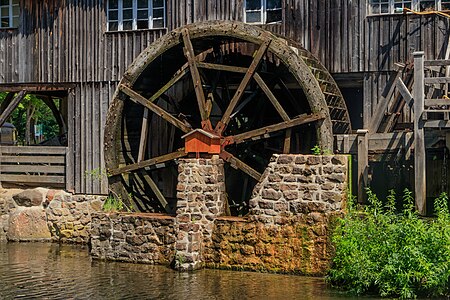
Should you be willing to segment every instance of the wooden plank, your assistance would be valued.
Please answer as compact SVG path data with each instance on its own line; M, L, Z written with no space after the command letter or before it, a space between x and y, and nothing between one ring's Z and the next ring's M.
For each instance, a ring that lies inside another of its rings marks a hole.
M188 69L182 69L176 73L169 81L154 94L148 99L149 102L153 102L159 98L160 97L175 84L186 75L189 71Z
M424 122L423 127L426 128L450 128L450 121L442 120L428 120Z
M131 100L142 105L146 107L159 116L165 120L181 130L186 133L192 130L181 121L170 114L163 109L151 102L147 100L147 99L125 85L121 84L119 88L122 92L129 96Z
M291 144L292 130L293 129L287 129L286 132L284 142L283 149L283 153L286 154L290 153Z
M148 122L149 112L148 108L144 108L142 125L141 128L141 132L139 148L137 162L139 162L143 160L145 155L145 151L147 146L148 128Z
M445 98L443 99L427 99L423 100L425 101L424 105L427 107L432 106L441 106L450 105L450 99Z
M206 102L204 93L202 83L199 72L197 66L194 50L190 38L188 29L184 28L182 32L183 39L185 51L185 55L188 61L191 75L193 82L194 88L196 95L197 101L199 108L200 114L202 121L208 120L206 109Z
M427 84L446 84L450 83L450 77L426 77L428 78L424 78L424 83Z
M237 158L230 153L226 151L222 151L219 155L222 159L230 163L233 168L242 170L242 171L258 181L260 180L262 175L242 161Z
M172 212L170 206L169 206L167 201L162 193L159 189L157 185L148 173L142 170L140 172L143 176L149 186L154 193L161 205L165 210L167 213L171 213Z
M117 168L116 169L108 170L108 174L109 176L113 176L134 171L140 169L154 165L183 157L187 155L184 151L179 151L167 154L136 163Z
M396 86L398 90L407 104L408 104L408 106L412 107L413 103L413 98L408 89L401 78L398 78L397 83L396 81Z
M416 206L420 214L425 215L426 213L426 156L424 136L424 129L421 118L424 108L424 52L414 52L414 88L413 92L414 104L414 161L415 183L415 194Z
M215 129L215 130L218 135L222 135L223 132L228 124L231 115L237 103L241 98L244 92L244 91L256 70L271 41L267 36L264 41L258 50L255 56L244 77L235 93L222 117L221 121L219 121Z
M358 203L364 203L366 198L366 192L365 190L368 185L368 169L369 165L368 154L369 150L368 139L368 130L361 129L357 131L358 137L358 168L357 166L358 172Z
M446 66L450 65L450 59L446 59L444 60L425 60L424 62L424 66Z
M255 80L266 95L277 111L283 120L284 121L289 121L290 119L288 115L279 102L273 94L262 78L261 78L259 74L255 72L254 76L253 76Z
M17 106L20 102L25 96L27 92L24 90L22 90L14 97L4 111L1 113L0 118L0 128L10 116L13 111Z
M230 138L236 143L240 143L250 139L254 139L263 135L282 130L290 128L315 121L319 120L324 118L323 114L319 113L308 115L302 115L291 120L282 122L277 124L271 125L257 129L233 136Z
M56 147L44 146L0 146L0 153L5 154L16 154L20 155L27 154L36 154L61 155L65 155L66 151L66 147L54 146Z
M9 106L14 97L14 93L13 92L9 92L5 97L3 101L0 106L0 115L2 114L5 109Z
M49 164L53 165L60 164L65 164L65 157L63 156L15 156L17 155L9 156L5 156L3 153L0 162L2 164L6 164L10 163L19 164L33 163L38 164Z
M2 177L4 173L40 173L65 174L65 166L56 166L36 165L26 165L22 164L22 165L18 164L14 165L7 165L3 164L3 160L2 159L2 163L0 166L0 172L2 173Z
M65 177L63 176L52 176L30 175L18 175L6 174L2 174L1 178L1 182L11 182L23 184L29 183L50 184L64 184L65 182Z
M204 69L209 69L213 70L230 72L239 73L245 73L247 72L247 68L242 67L232 66L217 64L201 62L199 62L198 61L197 66Z

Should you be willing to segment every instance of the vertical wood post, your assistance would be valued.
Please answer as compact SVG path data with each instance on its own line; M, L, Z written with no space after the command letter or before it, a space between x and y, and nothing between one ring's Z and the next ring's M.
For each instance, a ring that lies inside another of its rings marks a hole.
M363 203L365 199L366 194L365 189L368 185L368 166L369 168L368 159L368 129L361 129L357 130L357 134L358 150L357 154L358 164L358 182L357 180L358 186L358 202Z
M416 208L421 215L426 215L426 155L424 137L424 130L422 116L424 109L424 52L414 52L414 86L413 90L414 108L414 160L415 182L415 194Z

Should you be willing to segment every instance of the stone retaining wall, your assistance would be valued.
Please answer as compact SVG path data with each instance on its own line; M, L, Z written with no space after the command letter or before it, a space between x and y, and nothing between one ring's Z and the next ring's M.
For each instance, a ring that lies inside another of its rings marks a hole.
M91 248L91 255L97 259L118 260L122 261L157 264L168 264L173 261L175 254L175 243L177 238L175 231L175 218L171 216L155 214L116 214L98 213L92 215Z
M72 243L88 243L90 238L91 218L91 213L101 211L105 196L85 196L73 195L60 190L53 190L41 188L23 190L17 189L0 189L0 239L6 239L12 241L58 241Z

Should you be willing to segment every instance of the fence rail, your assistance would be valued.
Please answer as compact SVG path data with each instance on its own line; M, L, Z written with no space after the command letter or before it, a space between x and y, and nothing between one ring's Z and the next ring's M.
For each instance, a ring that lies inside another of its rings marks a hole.
M4 186L12 185L13 186L41 186L59 188L64 188L66 184L66 159L67 147L23 146L0 146L0 183Z

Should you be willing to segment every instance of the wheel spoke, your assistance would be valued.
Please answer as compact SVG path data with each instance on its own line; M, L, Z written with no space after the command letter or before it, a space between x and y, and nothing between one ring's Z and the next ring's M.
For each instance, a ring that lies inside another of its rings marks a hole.
M144 97L128 87L122 84L118 87L122 92L129 96L131 100L144 106L165 120L181 130L186 133L191 131L191 127L186 126L182 121L173 116L169 113L163 109L148 100Z
M220 155L219 156L224 160L230 163L233 168L242 170L242 171L250 176L256 180L259 181L262 175L251 167L242 161L240 160L230 153L226 151L222 151Z
M205 97L200 76L197 66L197 62L196 59L191 40L190 39L189 32L186 28L182 30L183 41L185 48L185 55L188 61L189 67L190 69L196 95L197 101L199 108L202 121L206 121L207 117Z
M180 151L174 152L157 157L146 160L136 163L128 165L114 169L108 170L108 174L109 176L113 176L125 173L127 173L140 169L152 166L163 163L168 161L177 159L185 156L187 155L184 150Z
M144 108L143 121L142 120L141 134L139 148L137 163L143 160L145 155L146 146L147 146L148 126L149 109L148 108Z
M283 120L284 121L289 121L290 119L288 115L274 95L267 85L258 73L255 73L254 76L255 81L256 81L266 95L277 111Z
M226 138L227 142L224 144L227 145L234 143L238 144L246 141L252 139L259 139L265 135L278 131L288 129L297 126L305 124L322 119L324 119L324 115L321 113L315 113L317 114L302 115L293 119L276 124L264 127L250 131L236 135Z
M222 135L223 132L228 124L231 115L237 103L241 98L246 87L253 76L257 68L271 41L267 36L266 38L258 50L254 58L238 88L230 102L221 120L216 126L215 130L218 135Z

